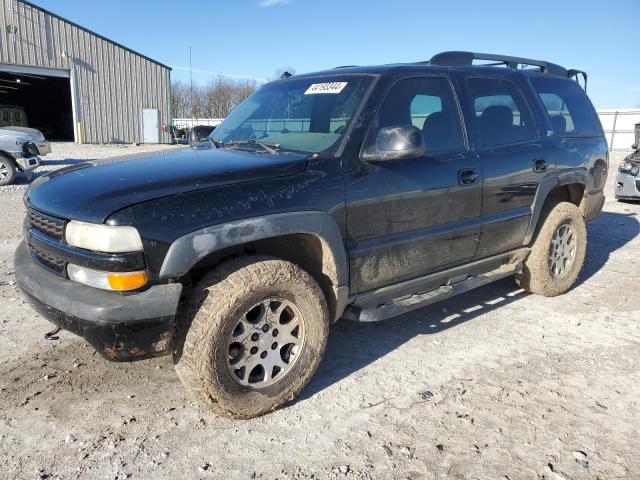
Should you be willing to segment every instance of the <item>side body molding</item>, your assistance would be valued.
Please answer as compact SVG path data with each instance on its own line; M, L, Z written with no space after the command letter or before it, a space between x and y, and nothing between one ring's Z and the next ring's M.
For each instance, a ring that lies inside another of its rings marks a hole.
M334 303L335 308L331 308L335 320L341 316L348 301L348 265L344 243L337 224L329 213L313 211L282 213L230 222L201 229L180 237L172 243L163 262L160 273L162 279L178 278L186 274L199 262L212 253L226 248L251 242L291 234L308 234L316 237L322 242L323 262L327 264L323 271L331 279L333 292L336 297L328 303Z

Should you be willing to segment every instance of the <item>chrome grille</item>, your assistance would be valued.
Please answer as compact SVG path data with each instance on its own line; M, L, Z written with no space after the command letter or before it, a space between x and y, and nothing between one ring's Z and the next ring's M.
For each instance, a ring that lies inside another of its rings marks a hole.
M44 214L33 209L28 209L28 220L31 227L49 236L58 240L62 240L64 233L65 221L61 219Z

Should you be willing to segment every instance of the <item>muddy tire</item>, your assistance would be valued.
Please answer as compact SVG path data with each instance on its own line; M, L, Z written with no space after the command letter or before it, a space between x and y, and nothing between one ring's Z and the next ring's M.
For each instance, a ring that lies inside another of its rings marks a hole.
M12 183L15 179L16 173L16 168L12 160L4 156L0 156L0 186L8 185Z
M544 211L541 217L542 223L531 245L531 252L524 264L522 272L516 275L516 282L524 289L529 292L550 297L565 293L573 286L583 266L587 244L586 224L579 209L573 203L561 202L548 206Z
M204 277L194 289L186 314L184 338L174 356L175 367L180 380L188 391L218 414L229 418L248 419L273 411L296 397L312 378L324 354L329 329L329 316L326 301L318 284L308 273L292 263L267 256L248 256L228 261Z

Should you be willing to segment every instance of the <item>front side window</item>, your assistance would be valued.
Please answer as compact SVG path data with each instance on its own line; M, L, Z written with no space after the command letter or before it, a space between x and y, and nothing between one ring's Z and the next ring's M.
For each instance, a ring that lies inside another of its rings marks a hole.
M512 82L495 78L472 78L467 81L472 97L476 121L485 147L497 146L524 142L532 140L536 137L536 132L530 112L523 97L516 87Z
M463 149L465 145L461 122L457 106L448 80L441 77L418 77L401 80L394 85L385 98L372 125L372 129L368 137L371 141L375 141L378 130L384 127L404 125L413 125L422 131L427 152L458 150Z
M532 78L531 82L546 110L551 122L554 134L560 136L597 136L602 135L602 128L595 111L584 91L578 84L571 80L548 78Z
M255 141L272 145L277 145L279 149L307 153L334 153L363 100L372 77L361 75L342 75L337 76L291 79L275 82L262 87L240 105L215 129L210 138L227 146L237 142Z

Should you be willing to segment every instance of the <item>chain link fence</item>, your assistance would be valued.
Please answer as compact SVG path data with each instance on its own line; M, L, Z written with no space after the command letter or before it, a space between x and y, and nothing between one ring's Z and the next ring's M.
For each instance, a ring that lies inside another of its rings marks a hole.
M630 150L632 144L636 143L636 128L640 128L640 109L602 109L597 111L607 139L610 150Z

